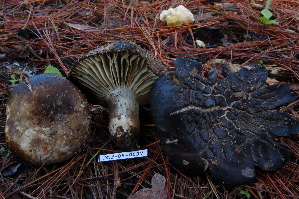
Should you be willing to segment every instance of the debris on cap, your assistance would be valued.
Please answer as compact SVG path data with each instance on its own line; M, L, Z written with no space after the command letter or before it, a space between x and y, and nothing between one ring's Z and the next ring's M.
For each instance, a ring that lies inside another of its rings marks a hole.
M22 82L15 87L7 103L7 117L5 131L7 144L11 150L22 159L33 164L42 165L58 163L66 161L75 156L81 149L89 135L90 114L89 113L88 103L83 94L69 80L56 74L47 73L30 77L27 84Z

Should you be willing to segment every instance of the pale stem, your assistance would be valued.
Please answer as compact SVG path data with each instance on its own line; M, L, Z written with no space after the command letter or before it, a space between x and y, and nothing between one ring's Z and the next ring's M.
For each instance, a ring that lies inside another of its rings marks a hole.
M110 134L120 148L125 149L131 149L136 147L139 130L140 126L139 115L139 104L137 101L136 95L134 91L128 88L117 88L109 95L107 99L109 111L109 117L110 121L109 124L109 128Z

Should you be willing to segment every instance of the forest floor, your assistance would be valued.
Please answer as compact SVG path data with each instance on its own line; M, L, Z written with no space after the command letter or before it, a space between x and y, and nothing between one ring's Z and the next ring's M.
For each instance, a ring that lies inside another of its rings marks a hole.
M96 109L100 106L90 105L95 110L92 114L91 136L85 150L66 163L44 166L37 166L21 161L12 154L5 141L6 102L15 84L11 80L21 81L23 74L30 75L42 72L48 64L57 67L66 77L73 65L79 58L89 51L112 41L130 41L138 44L157 57L169 70L174 69L173 60L177 58L186 57L202 62L204 71L217 69L221 78L219 64L224 62L240 68L259 64L266 66L269 73L268 83L287 83L292 91L299 95L299 0L272 0L269 11L273 14L272 19L279 23L267 25L259 19L266 4L266 0L226 0L220 1L206 0L192 0L188 1L174 0L152 0L146 1L130 0L1 0L0 7L0 170L0 198L127 198L143 188L150 188L155 185L150 181L157 172L166 178L165 188L166 198L299 198L299 136L280 138L276 140L291 151L291 159L276 173L267 173L257 170L256 183L233 187L214 184L208 173L204 176L187 176L171 165L163 151L152 121L148 106L140 107L141 135L139 142L141 148L149 150L149 157L99 163L94 156L109 139L108 130L108 114L106 109ZM192 24L170 27L158 18L162 11L182 4L194 14L195 20ZM298 100L282 109L299 120L298 109ZM101 154L120 152L119 148L111 141L101 150ZM205 42L205 47L196 45L196 39Z

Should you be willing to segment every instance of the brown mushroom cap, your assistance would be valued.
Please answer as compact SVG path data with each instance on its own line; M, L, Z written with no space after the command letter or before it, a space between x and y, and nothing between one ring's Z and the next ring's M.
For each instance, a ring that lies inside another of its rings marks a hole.
M9 147L15 154L24 160L36 165L59 163L67 160L71 158L79 151L89 135L90 116L87 101L81 92L69 81L65 78L54 74L42 74L29 78L29 85L22 82L15 87L7 103L7 118L5 131L6 135L6 139Z
M166 70L164 65L156 58L137 45L129 42L122 41L109 44L109 45L93 50L79 60L79 62L72 69L69 76L70 80L87 93L91 94L89 99L94 102L97 102L103 105L108 105L110 114L109 129L110 133L120 148L125 149L135 148L139 130L139 105L143 105L149 103L149 92L152 84L160 75L164 74Z

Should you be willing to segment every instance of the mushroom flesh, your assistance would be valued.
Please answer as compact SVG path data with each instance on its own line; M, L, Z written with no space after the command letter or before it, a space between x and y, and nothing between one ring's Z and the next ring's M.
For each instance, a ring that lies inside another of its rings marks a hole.
M67 160L71 158L80 151L82 146L85 142L89 135L90 114L89 113L88 103L83 94L69 81L65 78L51 73L38 75L31 77L27 83L22 82L14 88L7 103L7 117L5 130L7 143L10 149L18 156L24 160L37 165L59 163Z
M69 76L70 80L87 93L91 94L89 99L103 105L107 104L109 109L109 130L110 134L120 148L124 150L128 150L137 147L137 139L139 132L140 125L139 118L139 105L143 105L149 103L149 92L152 84L161 74L165 73L165 68L161 62L156 58L137 45L129 42L120 41L112 43L106 46L101 47L90 52L82 58L72 69Z
M265 67L257 66L250 69L243 68L236 72L228 72L224 78L219 79L215 70L209 70L204 78L198 75L201 71L201 63L185 58L179 58L174 62L176 69L175 75L165 74L155 81L151 90L151 109L153 120L165 151L176 166L187 173L200 175L208 168L210 168L211 177L217 183L229 185L238 185L253 182L255 178L255 166L267 172L273 172L282 167L288 158L288 150L274 141L274 136L288 136L299 133L299 124L297 120L285 112L279 112L279 108L295 100L296 96L291 93L289 87L285 84L266 85L267 71Z

